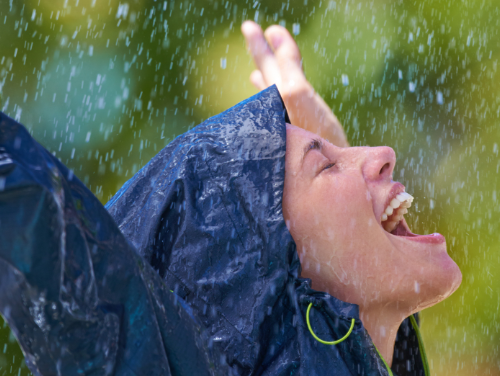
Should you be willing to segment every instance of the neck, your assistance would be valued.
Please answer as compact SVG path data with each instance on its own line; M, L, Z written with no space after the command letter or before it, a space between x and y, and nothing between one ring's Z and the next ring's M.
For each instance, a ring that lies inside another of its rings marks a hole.
M406 315L399 310L395 310L388 307L360 307L360 317L366 329L375 345L389 367L392 365L394 348L397 332L402 322L409 315Z

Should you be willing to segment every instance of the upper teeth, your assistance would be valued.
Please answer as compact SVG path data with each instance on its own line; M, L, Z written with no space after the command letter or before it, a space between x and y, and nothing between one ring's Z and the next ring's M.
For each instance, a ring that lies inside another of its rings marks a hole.
M403 217L403 215L407 213L407 208L409 208L414 198L409 194L405 192L400 192L396 197L392 199L390 203L385 210L381 217L381 222L387 221L390 216L392 216L391 221L384 224L384 228L389 232L393 230L401 220Z

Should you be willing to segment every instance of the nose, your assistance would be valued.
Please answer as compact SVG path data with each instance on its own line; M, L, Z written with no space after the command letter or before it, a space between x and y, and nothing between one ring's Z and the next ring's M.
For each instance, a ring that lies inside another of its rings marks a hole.
M366 178L373 181L384 180L391 180L396 160L396 156L394 150L389 147L384 146L382 147L368 147L366 153L366 158L363 164L363 173Z

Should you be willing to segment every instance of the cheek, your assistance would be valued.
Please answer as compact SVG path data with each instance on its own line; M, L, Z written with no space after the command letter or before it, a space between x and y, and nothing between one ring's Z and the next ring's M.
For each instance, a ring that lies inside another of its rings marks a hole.
M335 228L335 232L343 237L353 240L366 231L367 226L375 225L371 198L363 181L348 176L336 179L328 179L323 186L314 193L316 209L311 215L315 216L314 221L320 221L330 229Z
M377 225L373 215L372 202L363 182L348 176L334 179L329 177L316 182L301 194L286 195L284 199L285 219L289 219L290 231L300 250L304 248L309 250L320 249L324 250L320 263L329 262L334 256L340 261L345 257L351 256L354 249L360 254L364 254L364 249L370 246L370 242L366 238L367 231L376 230ZM332 256L331 249L336 250Z
M319 248L326 250L319 262L331 268L337 281L343 285L350 300L361 291L369 295L370 286L377 283L381 273L385 268L389 267L387 259L391 248L385 235L375 219L372 201L364 182L360 182L355 179L345 179L337 183L338 187L334 192L320 191L316 195L318 210L307 214L306 225L315 224L310 232L315 233Z

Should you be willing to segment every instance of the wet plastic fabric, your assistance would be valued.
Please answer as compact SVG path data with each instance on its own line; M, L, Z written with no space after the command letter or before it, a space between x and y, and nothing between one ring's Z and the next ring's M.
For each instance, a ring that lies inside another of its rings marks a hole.
M131 179L124 186L106 206L125 236L171 288L186 301L207 331L211 345L230 369L223 374L247 375L388 375L387 371L360 320L358 306L343 302L325 293L311 290L309 280L299 278L300 264L293 239L287 229L282 213L286 141L286 111L277 89L273 86L176 138ZM399 330L392 368L397 375L424 375L416 335L406 319ZM328 341L343 337L354 317L356 326L348 339L335 346L324 345L315 340L307 329L305 314L310 302L315 304L311 314L311 323L317 336Z
M0 113L0 310L19 340L29 367L37 375L387 375L386 370L360 320L357 306L340 301L325 293L312 291L308 280L299 278L300 266L294 243L282 218L281 199L283 191L286 136L285 127L286 113L277 89L272 87L175 139L125 185L107 206L123 234L99 202L70 171L31 138L23 127ZM422 369L415 334L405 320L398 336L393 368L399 375L422 375ZM325 346L313 339L305 325L305 312L310 301L315 305L310 319L315 332L325 340L339 339L348 330L351 318L356 320L355 329L347 340L336 346Z
M187 306L170 291L154 271L126 240L107 211L87 188L60 162L32 139L24 127L0 113L0 311L17 337L25 355L28 367L36 375L211 375L216 373L206 337Z

